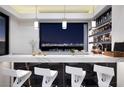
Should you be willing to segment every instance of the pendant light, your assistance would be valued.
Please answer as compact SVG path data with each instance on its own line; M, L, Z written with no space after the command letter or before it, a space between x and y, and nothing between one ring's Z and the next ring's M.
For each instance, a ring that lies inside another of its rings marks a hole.
M65 4L64 6L64 17L62 23L62 29L67 29L67 22L65 16Z
M34 26L34 30L38 30L39 28L39 24L37 14L37 6L35 6L35 17Z
M95 14L94 16L95 12L94 8L95 8L93 5L93 18L92 16L93 20L91 22L92 29L93 28L97 27L96 26L96 21L94 19Z

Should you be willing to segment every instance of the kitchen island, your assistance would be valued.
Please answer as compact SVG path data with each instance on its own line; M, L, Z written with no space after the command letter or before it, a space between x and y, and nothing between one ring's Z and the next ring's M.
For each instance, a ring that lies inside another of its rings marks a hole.
M124 62L124 58L120 57L111 57L100 54L92 54L78 55L74 54L68 55L50 55L52 54L46 55L34 55L36 56L30 55L20 55L18 54L14 55L8 55L0 56L0 63L1 67L6 67L7 62L11 66L8 68L15 69L29 70L33 72L34 68L34 67L49 68L55 70L57 70L59 73L57 78L53 86L65 87L70 86L70 83L67 81L70 81L70 77L69 75L65 73L65 66L68 65L68 66L81 67L86 71L87 71L87 74L84 83L85 81L85 86L92 87L97 86L97 79L96 74L97 73L93 72L93 68L94 64L102 65L104 66L113 67L115 71L115 76L112 81L111 84L113 86L117 86L117 68L116 64L121 63L119 62L123 63ZM31 86L37 87L36 86L40 87L41 86L40 83L42 79L40 76L35 76L37 75L32 74L32 75L30 79L31 83ZM13 78L11 78L10 81L8 81L9 86L11 86L13 82ZM5 77L4 77L3 81L1 81L2 86L4 85ZM29 86L29 82L27 82L23 85L28 86ZM7 85L6 83L5 87Z

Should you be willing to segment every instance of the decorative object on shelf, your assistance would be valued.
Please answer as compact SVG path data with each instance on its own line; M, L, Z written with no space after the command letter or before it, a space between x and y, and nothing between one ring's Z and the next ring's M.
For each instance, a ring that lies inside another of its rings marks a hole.
M102 54L102 51L98 48L95 46L93 46L92 49L91 53L92 52L94 54Z
M36 41L32 40L31 39L30 43L32 50L32 55L35 56L36 55L35 46L36 45Z
M66 6L64 4L64 17L62 23L62 29L67 29L67 22L65 17L66 9L65 11Z
M101 54L103 50L103 46L102 43L97 43L97 45L96 45L99 50L101 50Z
M70 49L70 51L74 56L75 52L75 49Z
M37 5L35 7L35 17L34 26L34 30L38 30L39 28L38 16L38 12Z
M46 56L46 53L40 50L39 51L38 50L36 54L38 55L42 55Z

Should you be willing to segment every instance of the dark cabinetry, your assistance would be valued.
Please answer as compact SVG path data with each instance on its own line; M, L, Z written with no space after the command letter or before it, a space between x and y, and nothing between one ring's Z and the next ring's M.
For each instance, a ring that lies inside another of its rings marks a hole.
M95 87L99 86L97 84L97 77L96 72L93 71L93 68L94 64L103 65L103 66L112 67L115 69L115 76L113 78L113 80L112 80L110 85L112 86L116 86L116 63L37 63L33 62L35 63L15 63L14 65L15 69L25 69L25 70L27 69L33 72L32 73L32 74L30 78L25 82L24 86L27 86L28 88L29 84L33 87L41 87L42 85L42 78L44 77L36 75L34 73L34 67L46 68L50 68L52 70L56 70L58 71L58 75L54 82L53 81L53 85L51 86L56 87L54 86L63 87L71 87L71 75L66 73L65 72L65 66L81 67L82 68L86 71L86 76L82 84L82 86L91 87Z

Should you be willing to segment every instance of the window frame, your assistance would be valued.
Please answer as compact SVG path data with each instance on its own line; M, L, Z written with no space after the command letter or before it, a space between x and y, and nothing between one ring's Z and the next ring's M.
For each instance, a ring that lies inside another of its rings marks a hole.
M69 23L82 23L82 24L86 24L87 27L87 33L86 34L87 34L87 37L85 38L83 43L86 44L86 46L83 45L83 48L81 49L81 47L80 48L75 48L75 47L69 48L69 47L68 48L67 47L65 49L78 49L78 50L82 50L83 49L84 50L85 49L86 51L88 51L88 22L69 22ZM42 40L40 39L41 38L41 30L39 29L39 48L41 51L49 51L50 49L45 49L45 48L43 49L43 47L41 45L42 44ZM60 23L60 22L41 22L39 23L39 28L42 28L40 27L42 23L43 24L43 23ZM54 49L60 49L58 47L55 47L53 48L53 51ZM86 44L85 40L87 41L87 44ZM85 32L83 37L85 36ZM63 47L62 50L64 50ZM85 47L85 48L84 48Z
M1 12L0 11L0 16L5 18L5 53L4 54L0 54L1 55L5 55L9 54L9 16L8 16L5 14Z

